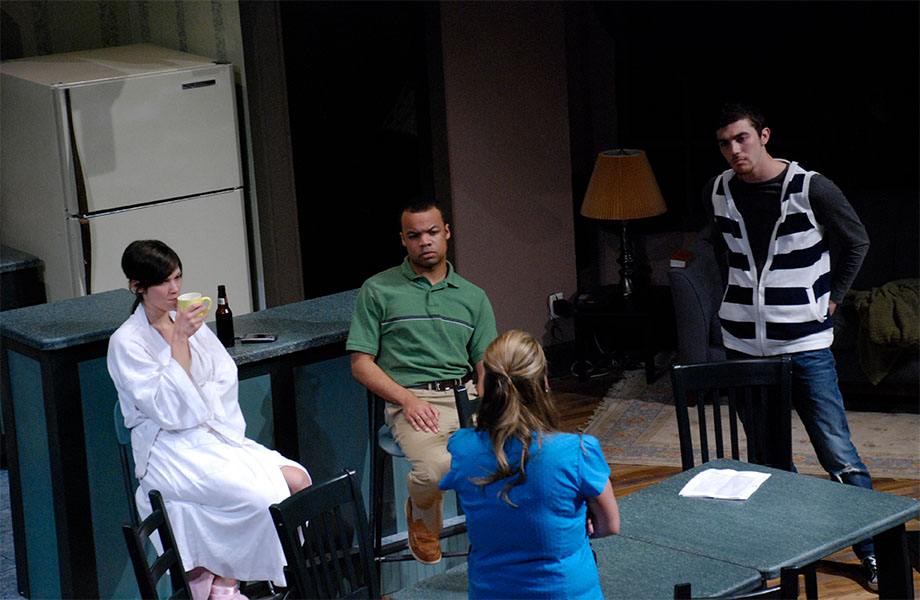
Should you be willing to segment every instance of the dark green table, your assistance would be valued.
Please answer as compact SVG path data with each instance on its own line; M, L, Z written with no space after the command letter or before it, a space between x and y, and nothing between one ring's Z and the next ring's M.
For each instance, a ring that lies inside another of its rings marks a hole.
M914 598L904 523L920 516L920 502L913 499L842 484L828 480L721 458L696 467L629 495L619 500L622 527L620 535L756 569L766 579L778 578L782 567L802 567L847 547L860 540L874 537L879 568L879 591L881 598ZM721 468L767 472L772 475L746 502L681 497L677 493L696 473L709 468Z
M914 598L912 579L903 523L920 516L920 502L913 499L859 488L822 479L721 458L696 467L619 499L621 534L591 542L597 556L603 592L606 598L673 597L673 585L690 581L694 596L713 597L752 590L763 581L778 578L783 567L802 567L869 537L874 537L879 567L879 595L883 598ZM682 497L677 493L694 475L708 468L761 471L772 474L746 502ZM465 598L468 583L465 564L390 595L393 600L407 600L436 597L447 600Z
M673 598L675 584L690 582L694 597L715 597L752 591L761 586L761 575L756 570L643 541L619 536L611 536L591 541L596 555L601 586L605 599ZM467 598L468 582L466 563L389 595L390 600L461 600Z

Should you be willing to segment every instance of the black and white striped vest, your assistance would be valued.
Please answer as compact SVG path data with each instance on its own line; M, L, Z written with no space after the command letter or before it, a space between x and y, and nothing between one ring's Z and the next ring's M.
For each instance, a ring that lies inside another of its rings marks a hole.
M728 183L735 174L732 170L725 170L714 182L712 197L715 219L728 248L728 282L719 313L725 347L755 356L767 356L827 348L833 342L833 326L828 314L830 287L830 257L822 226L817 223L808 198L810 181L815 172L805 170L795 162L790 162L782 187L780 217L774 228L763 272L758 277L744 222L731 195Z

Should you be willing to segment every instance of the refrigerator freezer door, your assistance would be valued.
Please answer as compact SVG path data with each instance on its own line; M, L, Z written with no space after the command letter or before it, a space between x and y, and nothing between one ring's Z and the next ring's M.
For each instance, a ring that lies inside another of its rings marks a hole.
M91 293L127 287L127 281L120 267L122 253L130 242L140 239L159 239L176 251L183 264L183 291L203 293L216 302L217 285L225 284L233 314L249 313L252 309L242 192L234 191L165 203L73 221L72 234L89 236L79 243L88 253L88 268ZM207 320L214 320L212 310ZM81 228L79 222L88 223Z
M115 79L71 86L60 91L65 107L66 144L70 151L75 170L78 206L68 207L72 214L84 214L240 187L242 180L233 76L231 65L213 65L205 68Z

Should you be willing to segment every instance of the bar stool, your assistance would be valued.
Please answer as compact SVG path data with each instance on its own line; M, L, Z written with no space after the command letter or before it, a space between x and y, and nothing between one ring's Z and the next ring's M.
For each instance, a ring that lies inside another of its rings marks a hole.
M402 465L404 473L408 474L408 464L402 451L385 422L384 415L385 401L368 390L369 438L372 450L369 478L372 486L369 501L370 529L373 537L375 562L379 575L381 562L391 562L415 560L411 553L405 553L408 548L408 537L383 545L383 525L382 521L385 466L387 458L391 460L395 473ZM461 514L455 519L447 519L439 537L443 539L466 531L466 523L458 502L456 511ZM394 486L394 496L398 506L408 498L408 492L396 482ZM442 558L468 556L468 550L460 552L443 552ZM456 522L448 524L452 520Z

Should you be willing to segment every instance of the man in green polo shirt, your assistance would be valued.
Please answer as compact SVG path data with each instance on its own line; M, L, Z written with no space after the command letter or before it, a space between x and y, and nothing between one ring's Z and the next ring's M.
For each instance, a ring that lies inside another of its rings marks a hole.
M434 564L441 560L441 551L438 535L442 526L442 493L437 484L450 468L450 456L446 448L448 438L460 427L452 389L469 381L475 368L478 388L483 380L483 355L488 345L497 335L493 311L484 291L459 276L446 258L447 241L452 235L440 209L433 202L417 201L402 211L400 236L408 254L403 263L369 278L359 291L346 347L351 354L352 373L357 380L371 391L387 401L386 422L412 467L407 483L410 498L406 505L410 550L419 563ZM480 390L469 385L469 397L476 397Z

